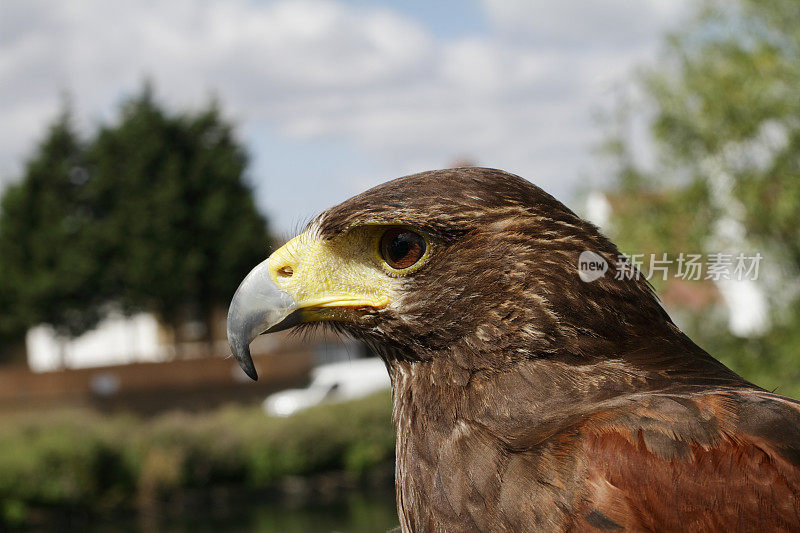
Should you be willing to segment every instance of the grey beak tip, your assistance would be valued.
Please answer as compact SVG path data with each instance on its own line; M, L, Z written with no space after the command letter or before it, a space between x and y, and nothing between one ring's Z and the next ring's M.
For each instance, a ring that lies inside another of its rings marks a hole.
M258 381L258 375L253 363L251 359L248 358L248 362L240 361L240 366L246 375L254 381Z
M233 356L234 356L243 372L254 381L258 381L258 375L254 365L248 344L245 343L241 346L231 346Z
M242 369L248 377L249 377L254 381L258 381L258 375L255 368L252 363L249 365L241 365Z

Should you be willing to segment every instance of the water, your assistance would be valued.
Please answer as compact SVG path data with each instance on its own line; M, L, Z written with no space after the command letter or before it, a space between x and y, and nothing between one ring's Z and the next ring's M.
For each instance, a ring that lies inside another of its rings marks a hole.
M198 516L184 517L176 523L169 523L158 529L177 533L181 532L214 531L276 533L336 532L361 533L371 533L388 531L398 526L394 494L389 492L380 494L354 493L340 501L327 503L311 502L296 506L265 502L253 502L240 509L232 509L220 516Z
M61 531L85 531L93 533L128 532L167 532L174 533L215 532L302 533L312 532L317 533L372 533L389 531L398 527L398 523L393 490L349 491L334 501L308 501L293 503L269 501L265 498L250 498L235 505L228 503L206 506L168 517L163 513L153 512L143 516L115 517L65 528L63 521L57 529Z

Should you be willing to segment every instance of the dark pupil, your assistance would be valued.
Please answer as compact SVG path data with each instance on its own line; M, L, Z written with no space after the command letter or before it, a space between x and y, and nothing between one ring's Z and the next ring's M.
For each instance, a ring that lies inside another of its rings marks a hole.
M390 246L390 257L393 261L398 262L408 255L412 245L409 241L408 234L402 234L394 238Z
M388 231L383 236L381 250L384 258L390 266L397 269L401 269L409 267L415 263L421 258L425 251L425 242L422 237L413 232L395 228Z

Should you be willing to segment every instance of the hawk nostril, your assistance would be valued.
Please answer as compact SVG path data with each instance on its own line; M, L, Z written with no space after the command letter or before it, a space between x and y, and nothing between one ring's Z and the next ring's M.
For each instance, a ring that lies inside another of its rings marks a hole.
M292 267L287 265L280 268L277 271L278 276L283 277L291 277L293 274L293 269Z

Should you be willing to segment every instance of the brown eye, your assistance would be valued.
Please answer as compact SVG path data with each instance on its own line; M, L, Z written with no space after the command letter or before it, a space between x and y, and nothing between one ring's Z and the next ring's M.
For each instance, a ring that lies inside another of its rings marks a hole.
M424 255L426 248L426 242L420 235L404 228L391 228L384 233L380 242L380 249L381 255L385 262L391 267L395 269L405 269L415 264Z

